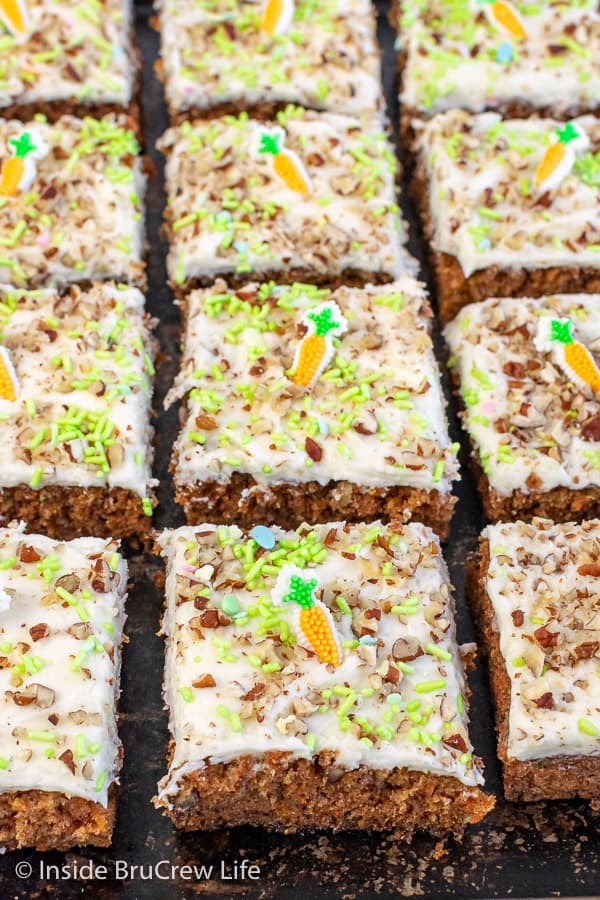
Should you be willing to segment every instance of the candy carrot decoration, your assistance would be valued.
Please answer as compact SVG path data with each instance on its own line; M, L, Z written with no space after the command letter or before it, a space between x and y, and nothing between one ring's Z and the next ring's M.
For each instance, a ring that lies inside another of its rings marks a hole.
M281 34L288 30L292 22L294 14L294 0L266 0L261 19L260 29L270 35Z
M524 40L529 36L521 17L512 3L507 0L479 0L479 4L484 3L486 14L492 25L501 29L517 40Z
M283 147L284 139L284 131L279 128L263 132L260 139L259 152L272 155L272 167L275 175L283 181L290 190L305 196L312 192L309 176L303 164L295 152Z
M320 601L315 598L315 590L318 586L318 578L305 576L302 571L295 566L288 565L281 569L273 595L275 601L283 603L296 603L300 608L298 619L298 626L302 636L323 663L339 666L343 660L334 621L328 608Z
M302 340L297 349L292 366L292 381L304 387L309 387L313 385L328 365L334 352L332 340L333 336L339 336L347 331L347 323L335 301L328 301L319 305L305 316L303 320L309 330Z
M539 164L534 177L534 183L537 190L545 191L555 189L571 171L576 160L576 150L585 150L589 144L589 140L586 134L580 129L576 128L572 122L568 122L563 129L556 129L557 140L547 148Z
M600 392L600 370L589 350L580 342L574 339L572 333L572 321L568 319L549 319L540 322L541 335L535 341L536 347L540 350L550 350L560 366L568 377L579 386L589 388L595 392Z
M19 39L23 39L28 36L30 25L29 14L26 0L0 0L0 20L10 34Z
M34 131L25 131L17 139L12 139L8 142L14 149L14 155L4 160L0 176L0 196L12 196L28 191L33 183L37 173L36 160L43 158L50 151L47 145Z
M19 387L17 377L13 366L6 348L0 346L0 402L5 401L12 403L16 402Z

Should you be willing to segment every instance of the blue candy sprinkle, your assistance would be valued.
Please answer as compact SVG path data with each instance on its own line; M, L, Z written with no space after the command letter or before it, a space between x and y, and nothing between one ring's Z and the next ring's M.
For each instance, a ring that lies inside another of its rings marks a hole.
M275 546L276 540L274 535L270 528L262 525L258 525L253 528L251 532L251 536L258 545L264 549L271 550Z
M328 435L330 430L329 425L325 420L319 418L318 423L319 433L324 436Z
M513 49L512 45L508 42L504 42L496 49L496 58L497 62L502 63L506 63L510 62L513 58Z
M359 644L375 645L377 643L377 639L370 635L364 635L359 638Z

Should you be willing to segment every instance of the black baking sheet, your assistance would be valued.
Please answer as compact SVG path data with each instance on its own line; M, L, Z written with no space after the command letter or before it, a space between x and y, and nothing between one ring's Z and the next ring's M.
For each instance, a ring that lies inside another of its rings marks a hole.
M0 899L58 897L68 900L91 890L96 898L129 898L135 900L186 900L200 896L211 898L243 897L282 900L303 897L319 900L412 897L438 898L600 896L600 853L599 820L582 801L509 805L502 800L498 764L496 760L490 698L481 665L472 676L471 734L477 751L485 760L487 788L498 796L497 808L482 824L468 829L462 843L451 839L441 843L422 836L407 846L383 835L366 833L304 833L288 836L245 827L213 833L177 834L169 822L149 802L165 769L167 719L161 703L163 644L157 634L163 598L152 581L160 566L149 555L130 558L132 586L128 604L128 644L124 650L121 732L125 753L113 846L107 850L82 849L67 854L15 852L0 856ZM182 525L182 514L175 505L167 465L176 426L176 412L161 413L162 401L178 365L179 317L166 284L165 246L158 235L164 198L160 156L153 150L156 138L168 124L161 89L151 72L158 42L148 23L150 9L139 6L137 37L144 54L144 116L146 148L155 165L148 187L149 310L159 320L158 333L163 357L157 380L157 476L161 479L157 527ZM464 561L481 526L481 511L463 460L463 480L459 489L460 499L446 553L457 595L460 640L473 640L473 630L464 599ZM381 6L379 30L384 59L384 77L392 121L396 122L393 34ZM411 226L411 249L422 260L422 247L411 208L402 202ZM453 439L461 437L451 408Z

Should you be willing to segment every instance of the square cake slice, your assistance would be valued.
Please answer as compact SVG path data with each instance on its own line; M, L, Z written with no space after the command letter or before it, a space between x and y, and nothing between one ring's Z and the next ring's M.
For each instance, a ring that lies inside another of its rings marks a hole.
M465 307L444 331L453 355L450 360L463 405L462 418L471 441L474 469L487 518L492 521L527 520L536 515L562 522L600 516L600 296L579 294L538 298L492 299Z
M144 310L144 298L137 289L102 282L85 291L74 285L65 293L0 289L0 524L16 518L25 520L31 528L61 539L92 533L104 537L131 537L149 533L153 503L152 454L150 421L154 348Z
M132 115L134 122L138 112L135 102L138 62L132 39L133 18L131 0L101 0L83 5L77 0L19 0L19 2L4 2L1 6L2 35L0 39L0 110L5 118L18 118L25 121L42 112L54 121L63 114L81 115L123 111Z
M465 677L455 634L451 589L436 535L425 526L350 525L338 522L286 531L258 526L247 536L236 526L203 525L164 532L157 542L167 561L167 606L162 628L167 640L164 693L170 713L171 744L168 775L161 781L156 802L180 829L193 830L249 824L292 830L310 828L393 830L406 839L416 830L461 832L468 823L479 821L494 804L480 789L483 780L468 737Z
M251 276L332 284L341 281L356 283L392 281L414 263L402 246L407 234L396 204L396 160L385 135L351 117L302 110L293 106L277 114L277 122L258 121L243 113L214 120L200 120L167 130L159 145L167 157L166 172L168 199L166 214L170 242L168 272L175 289L209 285L219 274L236 284L247 282Z
M600 119L588 115L563 124L553 119L503 120L495 113L472 114L453 109L418 127L418 162L413 188L421 210L438 289L440 317L447 322L467 303L495 296L539 296L561 292L600 293Z
M191 292L186 305L187 325L181 370L167 402L184 397L183 425L175 449L173 462L177 501L183 505L189 525L210 519L250 526L264 518L286 527L331 519L415 518L432 526L445 540L455 501L451 483L458 478L457 446L449 440L443 392L429 331L431 311L423 286L408 276L382 287L324 289L296 282L290 286L251 283L233 293L221 280L210 289Z
M490 679L496 707L498 754L503 765L505 795L509 801L536 801L546 799L582 798L599 801L600 784L600 521L593 520L578 524L556 524L546 519L536 519L530 524L520 522L488 526L482 533L478 557L472 561L469 573L470 597L489 659Z
M204 4L191 0L158 0L161 41L161 59L157 72L164 82L167 101L173 120L210 112L228 113L252 110L255 114L270 115L290 103L305 107L358 116L383 114L380 57L376 37L375 13L370 0L336 0L317 6L310 0L278 5L273 1L253 0L240 4L225 0Z
M128 571L117 542L87 537L60 544L43 535L25 534L22 526L0 529L0 783L0 845L9 849L33 847L39 850L66 850L77 845L110 846L116 810L116 785L121 764L122 750L117 730L121 646Z
M25 126L21 121L0 119L0 283L24 288L45 287L92 280L114 279L144 286L144 247L143 196L145 181L137 140L126 116L110 114L101 119L64 116L53 125L41 120Z
M600 104L600 19L597 0L579 0L575 3L553 0L541 4L513 3L490 4L483 0L398 0L400 56L402 74L401 103L404 129L409 130L411 119L417 116L427 118L452 108L462 108L474 113L495 109L508 117L524 117L536 112L566 118L594 112Z

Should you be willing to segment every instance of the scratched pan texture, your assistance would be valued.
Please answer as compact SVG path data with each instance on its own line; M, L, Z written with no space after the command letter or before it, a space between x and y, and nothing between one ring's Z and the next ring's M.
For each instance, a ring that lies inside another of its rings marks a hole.
M498 798L496 811L482 824L469 829L462 842L450 840L440 844L423 836L408 847L382 835L363 833L306 833L290 836L243 828L215 833L178 834L149 803L166 764L167 722L161 701L162 641L157 636L163 598L152 581L160 566L150 555L130 559L132 587L128 607L129 643L124 650L121 734L126 752L113 845L109 850L82 849L65 855L17 852L0 857L0 898L74 898L91 889L99 900L122 897L143 900L180 900L196 897L243 897L279 900L308 896L320 900L425 896L433 898L600 896L600 839L593 814L586 803L507 804L502 800L498 765L495 757L491 705L484 673L480 666L472 676L472 735L478 752L485 761L487 786ZM155 165L148 188L149 309L159 321L158 334L163 354L157 384L157 474L161 481L158 527L182 524L181 514L175 505L167 469L169 452L176 428L176 412L162 413L162 401L178 363L179 316L165 282L165 245L158 236L163 202L161 159L152 148L167 123L161 88L151 74L158 42L148 23L149 9L138 7L138 40L144 54L144 115L147 150ZM464 559L474 546L481 523L480 510L471 481L465 471L447 555L457 593L460 640L469 641L474 636L464 598ZM392 121L396 121L393 35L382 8L379 25L386 88ZM40 878L42 864L67 865L71 875L89 862L106 867L107 880ZM212 867L209 877L191 881L170 874L167 867L188 864ZM258 880L232 879L235 861L247 860L261 869ZM424 259L413 211L403 204L411 224L413 252ZM17 864L31 863L32 877L18 879ZM453 418L454 439L461 436Z

